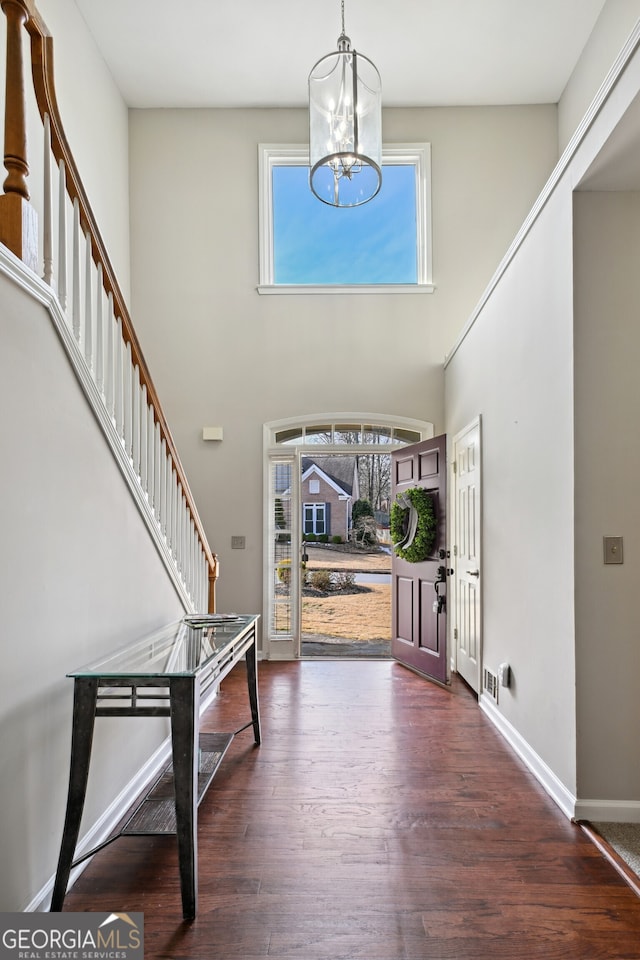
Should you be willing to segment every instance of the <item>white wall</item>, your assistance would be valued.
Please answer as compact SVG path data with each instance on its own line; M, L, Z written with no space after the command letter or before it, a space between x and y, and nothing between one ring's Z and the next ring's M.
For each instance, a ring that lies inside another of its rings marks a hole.
M135 322L213 548L221 555L220 609L262 610L262 423L315 412L368 411L430 420L443 430L442 360L449 346L557 159L555 107L387 110L383 120L386 142L429 140L432 144L435 294L428 296L258 296L258 142L304 142L308 134L305 110L132 111L130 129L133 304ZM223 443L205 443L199 438L204 425L223 425ZM247 551L230 550L231 535L246 535Z
M483 608L483 663L496 672L501 661L511 663L512 687L500 689L499 710L570 791L575 789L575 733L573 577L573 455L571 255L571 197L557 195L544 211L446 370L446 430L453 436L477 415L482 414L483 550L482 586Z
M599 18L560 99L558 111L559 139L560 151L564 150L599 89L602 82L614 61L620 52L640 15L640 0L607 0Z
M640 193L576 193L574 209L575 266L576 554L576 615L578 750L578 786L581 797L622 801L632 797L640 802L640 766L637 761L637 732L640 727L640 644L638 640L638 584L640 573L640 513L638 509L638 477L640 473L640 450L637 441L640 412L640 381L637 374L640 338L636 306L640 297ZM602 536L624 536L624 565L604 566Z
M184 613L182 607L114 460L75 379L47 313L0 274L0 434L2 441L2 466L0 581L2 585L0 611L0 830L0 911L24 910L55 872L63 825L70 748L73 684L64 674ZM94 823L167 735L166 720L98 720L83 832Z
M555 172L535 209L529 230L521 233L480 302L447 365L445 377L446 432L455 433L480 412L483 419L483 661L494 669L504 660L513 667L514 683L507 691L501 688L498 709L516 735L582 805L580 814L595 816L594 801L626 803L626 814L636 814L640 789L633 733L638 721L634 588L634 542L639 534L632 486L637 459L632 437L638 398L632 361L635 345L633 304L637 302L638 200L635 196L577 196L575 226L573 191L606 148L640 91L640 53L630 59L572 157ZM629 534L629 568L602 568L602 534ZM619 475L613 482L603 471L618 469L617 455L624 449ZM598 162L599 177L607 175Z

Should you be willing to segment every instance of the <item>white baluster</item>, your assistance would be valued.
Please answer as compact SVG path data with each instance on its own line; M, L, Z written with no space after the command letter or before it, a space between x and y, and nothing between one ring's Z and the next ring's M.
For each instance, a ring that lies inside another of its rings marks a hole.
M184 573L184 580L189 594L191 597L191 578L192 556L192 525L190 516L187 510L186 543Z
M115 340L117 333L114 311L113 296L109 292L108 301L108 310L106 326L106 355L105 378L105 402L107 411L112 419L115 419L115 387L116 373Z
M147 491L149 503L153 510L155 493L154 488L154 480L155 474L154 463L155 441L155 424L154 409L152 404L150 404L147 413Z
M201 549L201 602L200 611L208 611L208 600L209 584L208 575L209 571L204 548L203 546Z
M166 441L162 438L160 446L160 470L159 468L160 482L159 515L161 531L166 537L166 522L167 512L166 489Z
M104 303L103 270L102 265L100 262L97 268L96 289L97 293L96 308L96 346L95 379L99 392L104 396L104 342L105 338L104 323Z
M187 514L186 539L185 564L184 571L184 579L187 590L190 596L192 595L191 584L191 523L189 514Z
M52 160L50 120L49 115L45 113L44 122L44 161L43 222L43 281L51 287L53 284L53 212L52 189Z
M132 436L133 432L132 425L133 410L132 393L132 354L130 342L123 342L123 435L125 450L129 458L132 458Z
M199 590L199 541L197 533L194 526L193 560L193 571L192 575L194 603L199 610L200 595Z
M114 348L115 356L114 401L114 414L116 429L120 437L124 439L124 400L123 396L124 384L124 351L125 353L124 341L122 337L122 322L120 317L117 316Z
M140 419L140 397L141 391L138 365L134 365L132 372L132 394L133 398L132 415L132 460L135 473L139 478L140 474L140 430L141 426Z
M140 406L140 480L143 491L148 493L148 428L147 388L144 383L141 389Z
M175 508L174 521L175 532L174 539L173 554L176 566L178 569L180 564L180 548L179 541L180 519L180 499L181 488L179 482L177 482L174 492L174 504Z
M189 517L186 497L183 493L182 502L182 534L181 553L182 553L180 570L183 582L187 586L187 577L186 572L188 569L188 531Z
M76 197L73 206L72 251L72 328L76 340L80 345L81 335L81 313L80 290L80 217L79 204Z
M194 533L193 560L193 572L192 576L193 584L193 596L194 604L199 610L200 596L200 581L199 550L199 539L196 529Z
M159 523L161 516L161 476L162 454L162 441L160 427L160 423L155 423L154 440L154 512Z
M178 536L178 487L179 487L176 469L172 469L172 497L171 520L171 547L173 556L177 561L178 550L177 546Z
M196 545L197 539L195 525L192 519L190 526L190 549L189 553L190 559L190 569L189 573L190 585L190 593L195 603L196 600L196 588L197 578L196 573L197 569L196 564Z
M91 252L91 243L90 236L86 234L85 239L86 243L85 258L85 321L84 328L85 332L84 353L86 362L89 370L94 371L93 352L94 347L93 328L93 305L92 298L93 262Z
M176 564L179 571L182 569L183 544L182 537L183 510L182 486L179 482L177 488L177 506L176 529L176 549L175 553L176 559Z
M169 549L172 550L172 524L173 502L173 491L172 484L173 476L171 454L167 454L165 469L165 481L166 487L165 491L166 507L166 519L165 536Z
M198 538L197 551L197 573L196 596L196 609L200 612L204 612L203 601L203 552L200 540Z
M205 555L203 547L201 543L200 552L200 602L199 611L207 611L207 587L208 583L207 578L207 571Z
M59 167L58 226L58 298L62 308L66 313L67 303L67 209L66 176L64 160L60 160Z

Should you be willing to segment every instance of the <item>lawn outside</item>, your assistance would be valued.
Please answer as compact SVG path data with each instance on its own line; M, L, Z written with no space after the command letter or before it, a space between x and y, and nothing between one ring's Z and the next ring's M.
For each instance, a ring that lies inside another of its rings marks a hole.
M372 641L391 640L391 584L366 583L366 592L348 593L332 593L327 596L316 597L302 596L302 639L310 635L360 641ZM308 558L306 566L307 572L320 569L339 572L391 574L391 557L387 552L351 551L307 545L306 550Z
M325 597L302 597L302 638L310 634L350 640L369 641L389 640L391 636L390 624L391 618L391 584L370 585L366 593L346 594L332 594Z

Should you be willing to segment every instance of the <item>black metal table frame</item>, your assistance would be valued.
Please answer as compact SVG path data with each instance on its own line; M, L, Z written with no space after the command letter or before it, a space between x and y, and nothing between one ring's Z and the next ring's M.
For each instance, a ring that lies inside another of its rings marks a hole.
M87 788L95 718L105 716L170 717L175 801L175 812L183 918L189 920L195 918L197 910L197 823L199 754L198 743L201 695L211 683L221 681L244 655L246 663L251 720L244 728L253 726L255 744L259 745L261 741L257 680L257 616L231 649L224 650L221 661L210 660L203 669L189 676L164 677L160 674L148 677L75 676L70 770L67 805L62 839L50 910L62 911L71 869L106 845L110 840L74 861ZM101 689L112 691L115 687L130 688L129 706L100 706L101 701L127 699L124 694L100 693ZM168 695L139 693L138 688L168 689ZM147 706L146 700L167 701L165 705Z

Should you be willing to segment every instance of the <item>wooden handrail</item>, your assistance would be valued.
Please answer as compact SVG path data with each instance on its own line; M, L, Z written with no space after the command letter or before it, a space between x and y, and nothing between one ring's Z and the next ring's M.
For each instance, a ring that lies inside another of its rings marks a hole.
M72 201L77 200L82 230L90 243L93 262L102 267L104 291L112 298L115 316L121 319L123 339L131 346L132 363L138 367L141 384L145 386L149 404L153 406L154 416L174 468L207 563L209 584L208 607L210 612L215 611L215 586L219 573L218 558L211 550L197 512L190 488L129 314L127 306L86 194L62 124L55 89L53 58L53 39L32 0L1 0L0 4L7 17L7 73L5 139L5 165L9 171L5 187L5 196L0 198L0 203L15 193L23 203L28 197L25 178L27 174L25 103L21 48L21 26L25 26L30 36L32 73L37 105L42 121L48 115L51 129L51 148L56 161L64 163L67 181L67 191ZM25 259L14 245L9 245L13 252Z

